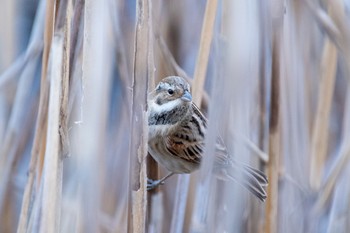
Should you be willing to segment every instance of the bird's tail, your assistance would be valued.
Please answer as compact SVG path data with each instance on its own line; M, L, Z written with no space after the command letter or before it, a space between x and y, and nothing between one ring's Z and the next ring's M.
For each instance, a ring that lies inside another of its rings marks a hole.
M267 186L268 184L268 180L264 173L247 165L235 162L233 162L232 167L233 165L233 169L231 171L227 171L227 177L241 185L248 190L258 198L262 201L264 202L267 196L267 195L263 187Z

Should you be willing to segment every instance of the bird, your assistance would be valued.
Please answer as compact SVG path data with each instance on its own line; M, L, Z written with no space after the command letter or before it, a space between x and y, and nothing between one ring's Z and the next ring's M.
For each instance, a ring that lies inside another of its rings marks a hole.
M201 164L205 142L205 138L208 120L192 100L189 83L183 78L178 76L168 76L161 80L155 89L148 94L148 108L147 112L148 122L148 152L155 160L159 164L166 168L169 172L166 176L158 180L147 179L147 190L153 189L159 185L164 184L165 180L175 174L182 174L191 173L199 169ZM237 182L253 194L263 202L267 196L264 187L268 185L268 180L264 173L245 164L235 161L230 155L220 135L216 140L213 171L219 179L230 180Z

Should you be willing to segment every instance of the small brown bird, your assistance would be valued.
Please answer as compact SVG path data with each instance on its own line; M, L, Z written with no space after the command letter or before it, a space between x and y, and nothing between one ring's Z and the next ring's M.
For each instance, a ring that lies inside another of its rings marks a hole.
M151 92L149 98L148 123L149 129L148 150L152 157L160 164L171 172L162 179L154 181L149 179L147 186L148 190L152 189L161 184L168 178L174 174L190 173L198 169L201 163L207 125L207 121L197 106L193 103L189 85L183 78L176 76L170 76L163 79L158 85L155 90ZM214 172L221 178L232 180L237 182L247 189L262 201L266 199L266 193L263 187L267 185L268 181L265 175L261 172L247 165L236 162L230 157L224 144L221 138L217 138L216 145L214 167Z

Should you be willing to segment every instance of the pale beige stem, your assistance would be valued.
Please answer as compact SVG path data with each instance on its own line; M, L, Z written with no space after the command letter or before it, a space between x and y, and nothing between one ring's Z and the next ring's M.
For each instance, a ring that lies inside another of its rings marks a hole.
M194 75L194 79L192 88L193 88L192 95L193 93L193 101L199 106L201 106L202 94L205 80L210 51L214 28L215 18L216 18L217 6L218 0L208 0L207 3L203 22L200 42L199 49Z

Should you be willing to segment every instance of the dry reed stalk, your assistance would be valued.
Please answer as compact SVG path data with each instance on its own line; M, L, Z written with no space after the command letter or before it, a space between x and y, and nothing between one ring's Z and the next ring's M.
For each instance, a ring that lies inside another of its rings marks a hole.
M281 43L283 36L284 7L283 2L279 2L272 0L270 5L271 9L272 25L272 63L271 86L271 93L270 98L271 104L269 128L269 159L267 164L269 184L267 188L267 197L265 213L266 214L265 225L265 232L273 233L277 232L278 216L278 187L280 164L281 129L280 94L281 64L280 65L281 57Z
M75 3L74 7L73 14L71 29L71 38L69 38L70 42L70 49L71 47L69 58L70 56L70 62L69 67L73 67L73 63L78 59L77 53L76 55L78 44L78 39L82 39L82 36L79 36L79 32L83 31L82 29L81 31L82 18L84 7L85 1L83 0L77 0ZM71 73L74 69L70 69Z
M319 93L318 97L318 101L315 119L313 129L311 149L310 174L310 183L311 187L315 190L319 190L323 174L326 158L328 143L328 132L329 120L334 89L337 65L337 50L329 38L326 38L324 46L321 64ZM329 12L330 16L334 15L334 11L333 13L330 5L329 8Z
M16 161L20 160L22 153L20 153L21 140L25 137L27 130L30 130L30 127L25 128L25 125L28 113L33 109L29 108L34 106L29 102L32 93L31 89L34 81L35 76L35 72L38 66L38 63L40 59L39 53L32 61L27 64L20 78L16 94L14 105L15 106L11 113L10 119L8 125L5 136L3 148L1 150L1 154L7 156L1 159L0 168L1 177L0 188L0 210L7 212L2 208L5 203L5 201L8 197L9 190L11 190L12 182L11 176L15 167Z
M151 3L147 0L138 0L136 12L137 19L135 35L133 78L132 106L130 149L130 176L128 225L128 232L146 232L147 197L146 182L147 177L146 172L146 163L145 159L147 154L147 145L148 141L147 137L148 133L147 120L147 100L150 75L152 74L154 68L148 67L152 63L149 49L152 34L150 22L151 22Z
M148 211L147 216L149 216L147 225L153 226L152 232L162 232L163 223L163 196L157 193L159 190L159 186L148 193L148 198L147 202L148 206ZM148 9L149 13L148 20L148 52L147 50L148 56L148 90L154 90L156 85L155 80L155 73L154 42L154 33L153 29L154 23L154 17L158 12L154 13L153 7L152 5L152 1L148 1ZM147 177L153 179L159 179L159 171L158 164L148 152L146 164L147 170Z
M326 32L328 36L337 47L337 48L341 48L342 46L340 40L341 42L341 35L342 37L340 30L336 24L330 16L319 6L313 1L311 0L307 0L305 3L315 18L317 22Z
M48 103L45 103L49 95L48 90L49 92L49 87L47 83L47 71L49 56L50 49L53 35L54 31L55 19L55 6L57 1L52 0L47 2L46 5L45 26L44 33L44 45L42 61L41 84L39 110L37 121L44 122L43 129L45 132L47 129L47 112L48 106L47 108ZM47 137L43 137L41 132L36 131L38 134L38 140L41 144L40 148L39 157L37 161L38 163L38 174L37 178L40 182L43 167L45 150L44 145L46 145L45 138Z
M70 41L70 27L72 15L71 12L71 1L61 0L57 17L57 31L53 39L52 48L51 63L50 96L48 122L48 134L44 168L43 185L42 213L40 230L43 232L57 232L59 229L61 210L62 177L63 173L63 156L68 153L67 142L68 142L67 135L67 112L69 83Z
M70 71L69 77L70 85L69 83L70 88L68 108L69 119L73 111L74 104L76 100L76 96L82 96L81 91L82 93L82 67L83 39L84 29L83 25L84 21L84 16L85 0L77 0L74 6L73 18L72 19L70 45L71 50L69 55L70 59L70 65L69 63Z
M17 229L17 233L22 233L27 231L27 226L31 213L32 198L35 192L34 187L35 180L36 176L37 160L38 162L39 153L43 153L42 143L42 139L44 136L45 127L46 123L47 103L48 95L48 83L46 82L46 78L42 77L40 98L38 114L36 122L34 139L33 144L31 152L31 158L28 171L28 179L24 191L22 204L19 222ZM39 3L38 11L34 25L40 28L41 23L45 21L44 20L46 2L43 0ZM33 31L38 31L40 36L41 34L39 29Z
M47 141L46 148L42 183L43 191L41 202L42 207L40 217L41 221L40 232L55 232L59 231L60 218L61 212L61 200L63 168L63 158L65 147L67 128L67 109L69 82L69 39L70 21L71 15L68 11L70 3L68 0L60 0L57 13L56 29L51 46L50 59L50 67L48 76L50 83L50 91L48 113Z
M47 142L42 176L43 194L42 198L40 220L41 218L40 232L58 232L59 230L61 203L62 177L63 164L60 143L60 113L63 96L63 90L67 87L63 87L63 82L62 78L63 74L63 57L64 35L61 31L55 33L51 47L50 63L51 63L49 70L50 90L48 114Z
M346 11L345 4L343 0L335 0L331 1L328 1L329 6L330 10L331 8L332 14L330 14L340 33L340 37L335 41L334 40L335 45L339 44L338 53L343 56L341 57L344 59L346 76L347 77L349 78L350 74L350 30L348 26L349 18L350 17L347 17Z
M155 80L155 73L154 48L154 37L153 26L154 22L153 20L154 14L153 10L152 1L148 1L148 17L148 49L147 53L148 55L147 59L148 63L148 90L154 90L156 85ZM154 232L162 232L162 223L161 225L163 215L161 214L163 211L163 202L162 204L163 199L161 195L153 196L159 189L159 186L157 188L149 192L147 203L148 205L148 214L147 212L149 222L148 225L153 222L155 226ZM153 158L150 154L148 154L146 163L147 171L147 177L154 179L159 179L159 171L157 162Z
M218 0L208 0L205 11L203 22L200 42L198 55L194 74L193 87L193 101L199 106L201 106L202 95L206 74L209 57L214 28L215 18L216 18L217 6Z
M280 79L280 42L279 44L280 35L276 35L273 44L272 52L273 54L272 68L271 93L271 107L270 124L269 147L269 159L267 164L268 170L268 176L269 184L267 188L267 195L268 197L266 203L266 215L265 232L272 233L277 232L277 228L278 192L279 167L280 165L279 159L280 155L280 107L279 109L280 102L279 98L280 86L279 87Z
M39 217L40 213L42 196L43 187L41 184L40 186L35 194L35 199L33 200L31 213L30 214L26 228L24 232L39 232Z
M43 128L46 127L46 119L44 113L41 118L37 117L36 122L36 127L33 145L31 152L31 158L28 170L28 179L24 191L22 205L21 209L20 218L17 230L18 233L26 232L29 219L33 219L32 206L33 202L39 197L35 194L38 189L39 184L38 182L35 190L35 179L38 180L37 176L38 158L44 151L45 146L43 149L42 144L46 141L41 138L46 138L46 130ZM40 97L44 99L41 106L39 103L39 111L40 113L40 108L43 109L47 108L48 90L44 92L44 96ZM48 84L44 82L44 87L42 88L48 89ZM35 198L33 201L33 196Z
M73 5L72 0L67 0L67 10L65 20L64 32L65 36L64 47L64 62L63 66L62 89L63 87L62 96L61 114L60 121L60 142L62 150L63 155L68 156L69 152L68 124L69 110L68 106L69 100L70 78L70 68L71 70L70 61L73 59L70 57L71 45L71 25L73 17Z
M339 54L344 60L346 76L349 77L350 71L350 42L349 44L350 38L350 31L348 27L348 20L345 13L344 1L342 0L326 1L333 13L331 15L327 15L316 2L311 0L307 0L306 3L308 7L315 17L317 21L323 28L327 33L327 34L337 48Z

